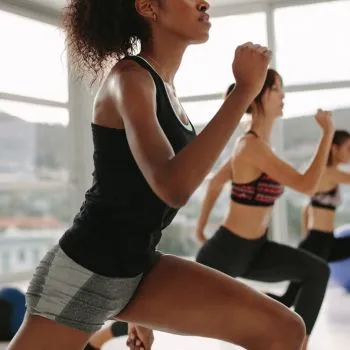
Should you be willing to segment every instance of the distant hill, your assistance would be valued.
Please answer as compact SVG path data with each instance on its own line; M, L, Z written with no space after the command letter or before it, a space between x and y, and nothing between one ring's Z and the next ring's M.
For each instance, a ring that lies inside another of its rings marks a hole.
M70 154L71 144L68 140L68 129L60 125L53 125L28 122L10 114L0 111L0 173L10 174L13 173L20 173L24 176L33 176L38 168L46 168L52 170L56 170L67 169Z

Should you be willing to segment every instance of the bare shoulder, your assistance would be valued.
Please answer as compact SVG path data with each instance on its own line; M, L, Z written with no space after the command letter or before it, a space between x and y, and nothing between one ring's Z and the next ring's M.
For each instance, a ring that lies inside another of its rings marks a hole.
M240 137L237 141L234 148L233 155L236 158L241 158L245 159L248 156L254 155L262 147L266 147L266 145L264 141L254 135L250 134L248 134Z
M95 99L95 122L107 126L120 128L124 128L125 117L132 115L141 115L142 110L146 112L155 108L156 102L156 88L152 77L150 73L136 62L130 59L126 59L117 63L111 70L100 89Z
M135 88L139 87L148 88L155 88L154 82L150 73L136 62L130 59L126 59L117 63L112 69L110 73L108 78L109 82L116 85L120 88L131 87L135 84Z

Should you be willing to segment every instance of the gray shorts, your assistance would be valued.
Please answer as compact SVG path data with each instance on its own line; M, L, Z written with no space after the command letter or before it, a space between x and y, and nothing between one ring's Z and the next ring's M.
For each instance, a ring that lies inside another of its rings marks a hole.
M64 325L86 332L94 332L101 328L106 320L113 318L121 312L127 305L130 301L143 277L143 274L130 278L113 278L101 276L90 271L76 263L65 254L61 248L57 245L50 250L39 264L30 283L26 296L27 312L32 315L38 315L57 322Z

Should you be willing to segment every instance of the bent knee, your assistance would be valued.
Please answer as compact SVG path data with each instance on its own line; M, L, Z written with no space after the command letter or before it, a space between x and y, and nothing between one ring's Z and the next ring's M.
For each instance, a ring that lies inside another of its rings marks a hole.
M303 343L306 336L306 330L305 325L301 317L295 313L291 311L284 313L277 318L274 322L275 326L271 333L272 336L271 341L271 348L295 349L299 349Z
M325 280L328 281L330 274L330 270L329 266L327 262L321 259L315 259L312 264L309 265L310 269L310 273L311 273L313 277L316 277L321 280Z

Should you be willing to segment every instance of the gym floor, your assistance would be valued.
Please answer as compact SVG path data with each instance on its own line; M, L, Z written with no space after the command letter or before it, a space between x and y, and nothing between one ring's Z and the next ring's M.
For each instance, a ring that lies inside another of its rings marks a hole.
M325 301L311 340L309 350L328 350L332 349L343 350L348 350L350 341L350 293L348 296L342 289L330 282ZM191 350L195 349L208 350L239 350L240 348L214 340L191 337L184 337L157 332L155 334L155 343L152 350L160 350L164 349L175 350ZM111 341L104 346L103 350L129 350L125 345L125 338L120 338ZM284 289L285 284L274 285L271 289L271 285L254 283L252 286L261 290L279 292ZM0 344L0 350L6 350L6 344Z

